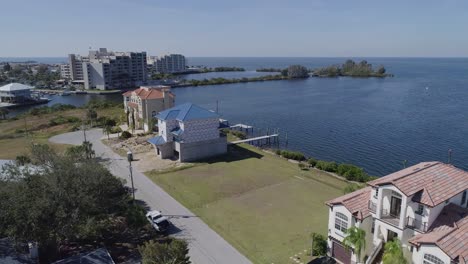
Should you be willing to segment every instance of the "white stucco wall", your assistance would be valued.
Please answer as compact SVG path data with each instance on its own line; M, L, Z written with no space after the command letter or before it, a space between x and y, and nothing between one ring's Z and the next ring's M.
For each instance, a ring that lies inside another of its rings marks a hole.
M421 264L423 263L424 255L426 254L430 254L438 258L444 262L446 264L450 264L451 260L449 256L438 247L434 245L421 245L419 249L419 250L415 248L413 249L412 258L413 263L417 264Z

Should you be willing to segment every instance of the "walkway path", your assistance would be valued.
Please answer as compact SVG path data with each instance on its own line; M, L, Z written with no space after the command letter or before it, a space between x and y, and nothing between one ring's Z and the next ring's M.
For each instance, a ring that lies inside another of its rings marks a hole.
M171 220L176 228L181 230L173 235L173 236L185 239L189 242L189 253L192 263L197 264L236 264L251 263L247 258L240 253L196 216L149 179L142 173L134 170L133 174L136 191L136 198L145 201L150 208L161 210L163 214L172 216ZM101 142L103 135L101 129L87 131L87 138L93 145L96 155L109 160L109 168L114 175L126 179L130 184L129 175L128 162ZM50 141L56 143L80 145L83 140L83 133L80 131L53 136Z

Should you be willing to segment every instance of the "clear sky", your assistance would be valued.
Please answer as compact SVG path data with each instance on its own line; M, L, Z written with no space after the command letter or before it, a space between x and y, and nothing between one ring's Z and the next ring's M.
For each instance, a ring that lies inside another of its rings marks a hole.
M89 48L105 47L119 51L146 51L153 56L163 53L181 53L187 56L306 56L335 57L363 56L414 57L468 57L468 1L464 0L283 0L168 0L164 1L154 0L0 0L0 57L63 57L70 53L86 53Z

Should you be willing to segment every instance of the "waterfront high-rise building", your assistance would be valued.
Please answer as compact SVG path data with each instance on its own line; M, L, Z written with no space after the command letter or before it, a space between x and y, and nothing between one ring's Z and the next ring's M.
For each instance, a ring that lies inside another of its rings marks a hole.
M89 51L88 57L71 54L69 56L70 73L72 81L83 81L85 89L93 89L106 90L113 89L128 88L145 84L147 80L147 63L146 52L118 52L108 51L104 47L97 50Z
M149 57L148 61L149 69L154 72L161 73L176 73L185 72L186 70L186 61L185 56L184 56L180 54L169 54L159 57Z

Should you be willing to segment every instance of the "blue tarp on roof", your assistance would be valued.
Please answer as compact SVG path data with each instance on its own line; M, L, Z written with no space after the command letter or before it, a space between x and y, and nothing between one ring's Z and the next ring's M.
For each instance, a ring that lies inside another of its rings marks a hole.
M156 136L156 137L148 139L147 142L148 142L154 145L162 145L166 143L166 142L162 136Z
M217 118L218 114L209 110L203 108L192 103L185 103L166 110L159 113L155 117L161 120L174 120L184 121L200 119Z

